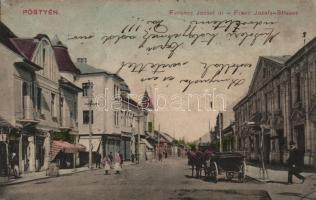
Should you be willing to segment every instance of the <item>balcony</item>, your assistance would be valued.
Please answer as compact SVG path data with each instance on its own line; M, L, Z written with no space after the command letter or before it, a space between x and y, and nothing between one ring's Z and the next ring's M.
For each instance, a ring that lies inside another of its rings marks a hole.
M61 124L59 128L62 131L67 131L76 130L78 126L78 125L77 121L76 123L74 119L63 119Z
M40 114L37 112L36 112L34 108L30 107L28 108L24 108L20 116L17 116L17 122L21 123L23 126L28 125L32 125L36 124L40 122Z

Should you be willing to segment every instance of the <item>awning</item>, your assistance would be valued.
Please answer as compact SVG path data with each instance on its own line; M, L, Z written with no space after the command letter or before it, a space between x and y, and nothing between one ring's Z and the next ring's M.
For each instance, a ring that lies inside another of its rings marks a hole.
M146 143L145 144L148 149L154 149L154 148L146 139L142 138L141 141L142 143Z
M93 136L94 137L91 137L92 150L93 152L97 152L99 149L101 141L101 137L97 137ZM89 137L80 137L79 142L79 144L81 144L86 147L86 151L89 151Z
M13 126L6 120L1 116L0 117L0 127L13 128Z
M86 147L82 145L78 144L72 144L65 141L61 141L53 140L51 148L51 155L52 161L56 156L62 149L65 153L75 153L81 151L85 151Z

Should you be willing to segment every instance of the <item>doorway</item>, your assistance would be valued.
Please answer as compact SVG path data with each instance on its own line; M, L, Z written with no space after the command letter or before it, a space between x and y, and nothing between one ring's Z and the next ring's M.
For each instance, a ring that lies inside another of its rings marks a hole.
M278 131L277 129L278 146L279 157L279 161L282 165L284 163L283 160L285 145L284 147L285 143L284 136L284 131L283 129L279 129Z

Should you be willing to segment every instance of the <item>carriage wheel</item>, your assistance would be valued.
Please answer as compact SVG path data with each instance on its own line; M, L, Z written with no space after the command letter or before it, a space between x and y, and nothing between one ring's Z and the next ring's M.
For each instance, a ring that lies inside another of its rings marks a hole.
M240 168L240 172L238 174L238 178L239 182L244 182L245 177L246 163L244 160Z
M217 183L218 179L218 167L216 163L217 162L214 162L211 164L212 176L214 178L214 182Z
M230 182L232 180L234 176L234 172L226 172L226 177Z

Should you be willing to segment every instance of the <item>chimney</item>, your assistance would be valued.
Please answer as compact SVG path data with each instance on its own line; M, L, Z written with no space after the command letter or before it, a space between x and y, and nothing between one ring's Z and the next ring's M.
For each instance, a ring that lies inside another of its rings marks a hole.
M77 62L80 63L87 63L87 58L77 58Z

